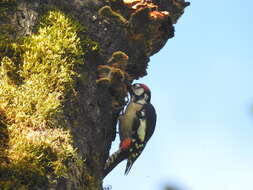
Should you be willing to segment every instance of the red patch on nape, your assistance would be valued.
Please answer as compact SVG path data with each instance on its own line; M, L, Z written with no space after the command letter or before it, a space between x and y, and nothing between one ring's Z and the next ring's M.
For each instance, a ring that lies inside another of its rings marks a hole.
M144 84L141 84L142 88L146 91L150 91L149 87Z
M128 138L124 139L122 142L121 140L120 147L121 149L125 150L129 148L130 148L130 147L132 143L132 139L131 138Z

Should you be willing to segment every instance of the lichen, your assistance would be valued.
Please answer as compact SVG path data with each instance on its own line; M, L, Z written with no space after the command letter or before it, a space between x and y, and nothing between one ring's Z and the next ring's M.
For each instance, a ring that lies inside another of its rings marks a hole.
M79 164L80 160L73 145L72 138L63 114L63 107L66 95L73 92L75 84L75 78L81 78L76 68L80 65L85 64L85 54L98 48L97 44L90 39L85 34L85 29L75 21L58 11L51 11L42 18L37 33L27 37L20 42L13 41L8 44L20 59L16 60L14 56L4 56L0 61L0 122L6 124L6 130L1 123L0 136L6 137L4 142L5 146L0 148L0 156L4 161L0 163L0 189L30 189L38 187L43 184L56 178L68 176L68 162Z

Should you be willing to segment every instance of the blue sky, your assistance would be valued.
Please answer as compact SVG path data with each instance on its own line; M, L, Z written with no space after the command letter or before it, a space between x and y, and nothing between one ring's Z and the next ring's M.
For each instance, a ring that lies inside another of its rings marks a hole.
M169 40L164 48L151 58L147 76L138 81L146 84L152 89L152 103L156 107L158 118L156 130L144 151L135 163L128 176L123 176L126 162L124 162L117 166L104 180L104 186L111 185L113 190L161 190L165 184L175 185L180 190L230 190L253 189L253 90L252 86L253 78L253 10L252 12L253 2L249 0L242 1L228 0L199 1L193 0L175 27L176 31L174 38ZM112 151L117 149L119 141L114 142Z

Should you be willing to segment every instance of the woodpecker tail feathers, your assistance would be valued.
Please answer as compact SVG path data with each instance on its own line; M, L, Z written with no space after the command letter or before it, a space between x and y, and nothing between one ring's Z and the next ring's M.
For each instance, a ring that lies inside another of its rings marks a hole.
M129 172L133 165L133 163L130 159L129 161L128 159L125 171L125 173L123 174L128 175Z
M132 167L133 164L140 155L142 152L145 146L144 144L140 143L140 144L136 142L137 143L134 143L132 147L131 147L129 151L130 151L130 154L128 155L128 159L125 171L125 175L128 175L129 172Z

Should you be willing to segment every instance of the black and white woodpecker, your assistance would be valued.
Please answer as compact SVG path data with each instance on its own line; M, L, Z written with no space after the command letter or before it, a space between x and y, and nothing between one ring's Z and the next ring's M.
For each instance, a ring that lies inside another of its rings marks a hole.
M136 159L138 158L145 147L148 141L154 132L156 123L156 112L153 106L150 102L151 98L151 92L149 88L144 84L136 83L130 87L129 91L131 99L125 111L119 118L119 125L120 145L119 150L110 156L106 162L104 173L104 177L119 163L123 160L127 159L127 165L125 170L125 174L127 175Z

